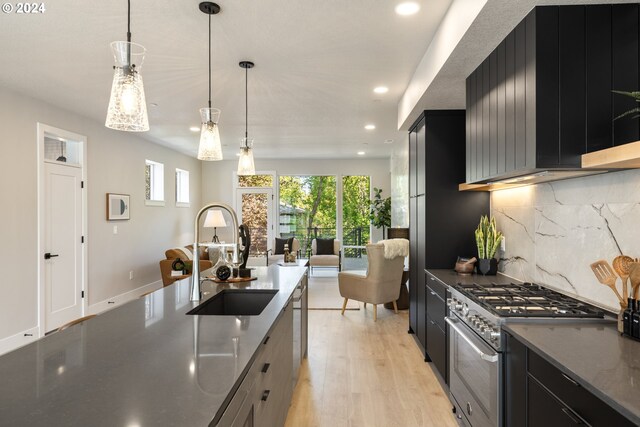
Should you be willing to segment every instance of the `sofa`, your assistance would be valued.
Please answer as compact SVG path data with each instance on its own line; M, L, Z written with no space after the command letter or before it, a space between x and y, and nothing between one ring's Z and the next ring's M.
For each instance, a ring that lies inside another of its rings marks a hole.
M190 274L177 276L172 276L172 265L177 258L179 258L183 261L193 261L193 244L185 247L168 249L165 253L165 259L159 262L163 286L167 286L173 284L175 281L190 277ZM206 247L199 247L200 269L202 271L210 268L213 266L213 262L209 260L209 255Z

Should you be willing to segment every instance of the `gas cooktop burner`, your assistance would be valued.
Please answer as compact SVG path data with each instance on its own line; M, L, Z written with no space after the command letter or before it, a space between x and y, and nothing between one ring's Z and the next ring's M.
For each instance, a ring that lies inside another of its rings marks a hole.
M517 284L513 283L505 284L489 284L483 285L475 284L458 284L453 287L486 309L501 317L545 317L558 318L562 317L571 318L604 318L604 312L595 307L537 284L529 283Z

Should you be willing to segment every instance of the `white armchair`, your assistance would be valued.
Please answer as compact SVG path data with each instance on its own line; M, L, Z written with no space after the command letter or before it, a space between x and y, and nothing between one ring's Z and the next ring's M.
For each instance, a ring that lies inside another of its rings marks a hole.
M311 245L311 255L309 258L309 265L311 269L312 274L314 267L318 267L323 268L327 267L332 268L338 268L338 271L341 271L341 245L340 240L334 239L333 254L317 254L317 243L316 239L313 239Z
M396 313L397 309L396 301L399 297L401 280L404 269L404 256L396 256L391 259L385 258L385 248L383 244L367 244L368 270L366 276L341 271L338 276L340 294L344 299L342 311L343 316L349 298L366 303L371 303L374 307L374 321L377 321L377 304L392 302Z
M274 254L275 247L276 243L274 238L273 245L273 249L267 250L267 266L273 264L280 262L284 260L284 254ZM289 248L291 252L295 252L297 254L297 258L300 258L300 250L301 246L299 241L297 238L293 238L291 247L293 248Z

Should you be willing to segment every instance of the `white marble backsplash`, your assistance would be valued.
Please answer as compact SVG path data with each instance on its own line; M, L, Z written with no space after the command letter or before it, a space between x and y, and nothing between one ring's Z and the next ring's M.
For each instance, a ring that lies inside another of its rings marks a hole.
M497 253L501 257L500 270L512 277L523 280L537 282L577 296L613 310L619 310L617 298L609 288L599 283L590 268L592 262L601 259L611 262L617 256L622 254L640 258L640 170L631 170L492 192L491 209L500 231L504 232L506 251Z

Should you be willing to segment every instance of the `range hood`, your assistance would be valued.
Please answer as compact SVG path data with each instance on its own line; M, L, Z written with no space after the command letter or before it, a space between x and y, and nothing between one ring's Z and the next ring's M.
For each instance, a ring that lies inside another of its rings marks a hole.
M485 182L468 184L464 183L459 185L459 191L493 191L532 185L542 183L605 173L610 170L606 168L599 168L595 167L590 169L570 168L537 169L521 171L516 175L506 177L502 176L494 180L489 179Z

